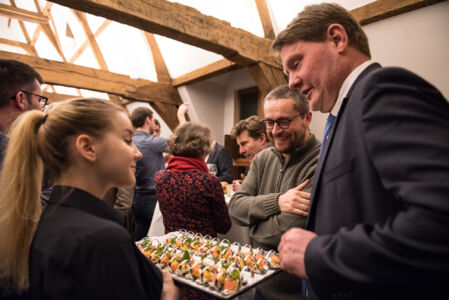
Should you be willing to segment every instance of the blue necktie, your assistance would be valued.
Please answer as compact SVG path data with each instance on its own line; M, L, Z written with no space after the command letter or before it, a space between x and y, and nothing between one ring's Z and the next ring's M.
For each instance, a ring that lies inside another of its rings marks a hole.
M329 115L326 122L325 126L324 133L321 145L320 154L323 149L326 141L328 137L329 130L330 130L336 117L331 114L329 114Z

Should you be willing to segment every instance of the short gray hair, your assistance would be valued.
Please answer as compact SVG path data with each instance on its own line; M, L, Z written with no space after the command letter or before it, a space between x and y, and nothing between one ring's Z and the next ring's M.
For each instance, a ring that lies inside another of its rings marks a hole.
M272 90L269 94L265 97L264 102L281 99L292 99L294 105L294 109L302 115L306 114L309 110L309 102L302 93L298 90L294 89L290 89L288 85L281 85Z

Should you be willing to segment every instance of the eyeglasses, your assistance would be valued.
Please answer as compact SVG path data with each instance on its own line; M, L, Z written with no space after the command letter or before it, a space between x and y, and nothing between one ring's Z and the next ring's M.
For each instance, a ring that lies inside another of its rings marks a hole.
M289 128L292 121L299 117L304 115L305 114L300 114L292 119L284 118L280 118L276 120L266 119L265 119L261 122L265 123L267 129L270 130L274 128L275 123L277 123L280 128L283 129L287 129Z
M32 93L25 91L22 90L21 92L25 93L25 94L37 96L39 99L39 101L41 108L44 108L46 105L48 101L48 97L47 97L40 95ZM14 99L15 98L14 96L10 99Z

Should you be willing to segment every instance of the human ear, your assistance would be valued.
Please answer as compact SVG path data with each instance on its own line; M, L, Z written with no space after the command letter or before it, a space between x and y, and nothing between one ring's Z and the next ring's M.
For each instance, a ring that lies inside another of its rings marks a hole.
M310 124L312 119L312 113L313 112L309 111L305 114L305 117L304 118L307 124L307 126L308 128Z
M347 33L345 29L342 25L338 24L331 24L330 26L329 24L326 34L327 38L331 43L334 47L336 49L340 52L344 50L348 47L349 39Z
M97 153L96 148L94 141L94 139L90 136L86 134L81 134L76 137L75 142L75 149L78 154L85 159L91 162L95 162L97 157Z
M27 107L25 102L27 102L28 101L25 94L21 91L20 91L18 92L17 92L14 98L14 101L16 105L20 110L25 111Z

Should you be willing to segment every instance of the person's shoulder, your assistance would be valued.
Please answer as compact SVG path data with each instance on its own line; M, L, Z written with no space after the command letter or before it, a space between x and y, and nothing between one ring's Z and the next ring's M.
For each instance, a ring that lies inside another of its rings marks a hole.
M198 178L204 181L211 183L215 183L220 184L220 182L217 176L213 174L206 172L194 172L196 173L191 173L192 175L193 176Z
M267 159L274 158L277 156L276 151L277 150L273 147L268 147L256 154L253 161L266 161Z

